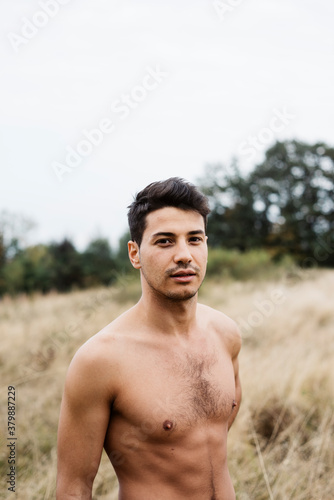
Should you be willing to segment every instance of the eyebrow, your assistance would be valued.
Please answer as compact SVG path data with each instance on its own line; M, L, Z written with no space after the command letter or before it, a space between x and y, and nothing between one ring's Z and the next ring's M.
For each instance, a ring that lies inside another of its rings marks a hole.
M153 238L160 236L168 236L172 237L175 236L175 233L171 232L165 232L161 231L163 232L158 232L153 234L152 237ZM205 235L205 232L201 229L197 230L193 230L188 232L187 235L195 235L200 234Z

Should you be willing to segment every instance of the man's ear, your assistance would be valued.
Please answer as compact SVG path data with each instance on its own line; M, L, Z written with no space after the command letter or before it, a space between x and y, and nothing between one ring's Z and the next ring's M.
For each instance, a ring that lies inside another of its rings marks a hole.
M128 250L129 258L131 263L134 268L139 269L141 268L139 251L139 247L137 243L134 241L130 240L128 243Z

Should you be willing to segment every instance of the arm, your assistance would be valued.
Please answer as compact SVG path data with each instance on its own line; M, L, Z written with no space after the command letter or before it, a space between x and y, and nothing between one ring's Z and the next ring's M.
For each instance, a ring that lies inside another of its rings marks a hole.
M242 396L242 392L239 373L239 362L238 357L241 347L241 335L236 325L234 324L235 327L233 333L231 340L230 339L231 345L231 350L232 362L234 371L235 383L235 405L229 419L228 424L228 430L231 427L238 413L240 407Z
M237 355L233 361L233 363L235 378L235 402L236 404L230 416L228 423L228 430L229 430L233 423L238 413L240 407L242 396L242 392L239 374L239 367L238 358Z
M99 466L106 432L110 416L111 398L107 388L107 382L106 367L89 341L79 350L73 359L68 371L61 408L58 433L58 456L57 479L57 500L91 500L93 482Z
M226 350L230 356L233 368L235 389L234 394L234 402L235 404L228 420L228 430L230 429L238 413L241 404L242 394L239 372L239 363L238 356L241 348L242 340L238 326L233 320L223 313L210 308L214 319L214 324L222 342L224 350Z

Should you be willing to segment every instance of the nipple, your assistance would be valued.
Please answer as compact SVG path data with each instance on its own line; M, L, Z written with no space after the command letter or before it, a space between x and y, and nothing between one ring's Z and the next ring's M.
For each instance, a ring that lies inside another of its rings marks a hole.
M237 405L236 401L234 400L233 399L232 405L232 409L234 409Z
M172 429L173 427L173 422L169 420L165 420L163 423L163 429L167 431Z

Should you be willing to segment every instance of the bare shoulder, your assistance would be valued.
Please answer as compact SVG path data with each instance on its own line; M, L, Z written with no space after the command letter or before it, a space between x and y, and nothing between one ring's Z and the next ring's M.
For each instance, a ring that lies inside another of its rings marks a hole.
M125 329L125 325L124 318L119 317L90 338L77 350L70 364L67 375L67 384L77 388L78 386L96 384L102 389L110 385L109 382L113 381L113 386L117 385L118 376L120 371L120 364L124 358L124 353L125 347L122 338L122 334Z
M235 321L228 316L222 312L202 304L198 304L199 312L204 320L208 327L213 329L217 333L224 343L231 354L232 358L237 356L241 348L241 343L242 343L240 331Z

